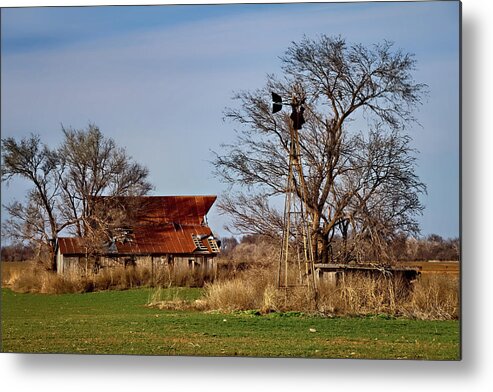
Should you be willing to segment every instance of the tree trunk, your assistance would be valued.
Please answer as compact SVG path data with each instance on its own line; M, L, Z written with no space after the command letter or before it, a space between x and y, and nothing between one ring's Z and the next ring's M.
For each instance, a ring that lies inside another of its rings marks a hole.
M57 262L56 245L54 241L50 246L49 252L50 258L51 263L50 268L53 272L57 272Z
M321 235L321 253L320 262L326 264L330 263L329 262L329 242L328 235Z

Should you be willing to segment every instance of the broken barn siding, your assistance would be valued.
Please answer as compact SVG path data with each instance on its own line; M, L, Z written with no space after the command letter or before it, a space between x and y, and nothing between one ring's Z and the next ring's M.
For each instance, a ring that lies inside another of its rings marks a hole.
M77 255L66 255L58 253L57 260L58 273L63 274L67 274L80 275L93 274L105 269L119 267L129 268L136 267L149 269L151 276L155 276L166 271L172 275L183 275L189 272L202 272L203 275L211 279L217 275L217 264L214 258L210 257L191 255L183 257L168 257L171 255L154 256L140 256L132 257L124 256L100 257Z
M72 273L85 274L89 272L97 273L101 269L119 266L136 266L149 268L152 274L166 268L171 268L175 271L201 271L210 276L215 276L217 267L214 259L220 251L219 245L211 230L206 223L206 215L217 197L213 196L147 196L145 197L117 198L118 205L125 206L128 201L136 211L133 222L127 227L120 229L126 233L104 246L102 251L89 253L83 238L58 238L57 269L60 274ZM115 199L101 197L96 199L100 203L115 203Z

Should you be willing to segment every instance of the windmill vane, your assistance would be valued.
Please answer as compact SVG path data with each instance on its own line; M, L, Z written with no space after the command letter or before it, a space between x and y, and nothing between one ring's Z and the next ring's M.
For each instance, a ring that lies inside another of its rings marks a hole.
M292 112L290 116L295 130L300 130L305 121L303 114L305 107L304 109L305 97L299 101L294 96L290 104L292 108ZM276 113L282 110L283 102L282 97L278 94L272 91L272 114Z

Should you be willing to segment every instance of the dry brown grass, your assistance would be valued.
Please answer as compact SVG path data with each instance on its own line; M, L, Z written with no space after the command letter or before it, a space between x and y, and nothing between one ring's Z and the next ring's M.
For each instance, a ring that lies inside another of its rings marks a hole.
M32 262L28 261L21 262L0 262L1 268L2 287L10 287L11 285L25 270L30 268Z
M9 282L9 286L13 291L23 293L31 292L52 294L56 293L64 293L83 292L84 285L82 281L76 281L68 277L63 277L46 270L41 266L35 263L32 263L19 274L12 276Z
M425 276L410 286L403 280L389 276L372 276L364 274L349 274L339 280L338 284L320 283L319 294L316 302L313 292L304 287L292 287L288 289L280 289L274 286L275 275L271 269L251 269L238 274L235 278L209 284L205 288L204 300L208 309L227 311L250 310L254 309L264 313L275 311L294 311L343 316L356 316L382 314L423 319L457 319L459 315L459 283L456 277L448 275Z
M405 310L406 315L421 319L458 319L460 315L460 303L459 280L458 276L434 274L429 274L421 277L416 284L408 302L406 303Z
M257 291L253 283L235 277L234 279L211 284L206 286L204 298L210 308L225 311L231 311L258 308L258 304L262 297L262 291Z
M150 269L146 267L119 267L102 269L96 274L83 275L74 272L61 275L46 270L43 265L34 262L24 263L4 263L8 264L22 264L22 266L6 266L2 265L2 286L10 288L14 291L23 293L30 292L55 294L68 293L80 293L113 289L121 290L139 287L155 287L159 286L168 287L178 286L195 287L200 287L211 277L199 269L192 271L180 269L170 271L162 270L158 271L152 276Z
M251 309L256 309L261 307L265 293L273 275L273 270L258 263L254 268L249 268L245 270L235 272L234 277L230 278L223 277L216 282L205 284L205 290L204 299L210 309L214 309L224 311L229 311Z
M404 303L408 300L409 296L410 290L404 281L398 278L383 275L375 276L363 274L349 274L343 277L337 285L321 284L320 289L320 297L318 305L319 311L330 314L343 315L355 315L378 314L380 313L392 315L398 315Z

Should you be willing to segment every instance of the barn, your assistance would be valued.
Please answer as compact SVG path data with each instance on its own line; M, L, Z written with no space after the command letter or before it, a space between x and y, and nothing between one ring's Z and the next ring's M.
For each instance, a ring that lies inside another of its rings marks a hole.
M216 270L215 258L220 252L220 243L214 236L207 222L207 214L215 201L217 196L143 196L139 197L118 198L118 205L131 206L135 212L130 223L113 231L117 233L96 252L89 249L88 239L77 237L58 237L56 254L58 274L65 274L71 272L80 273L118 266L147 266L153 271L161 267L171 265L175 268L188 269L198 269L214 274ZM115 199L99 197L97 203L102 204L109 201L115 205Z

